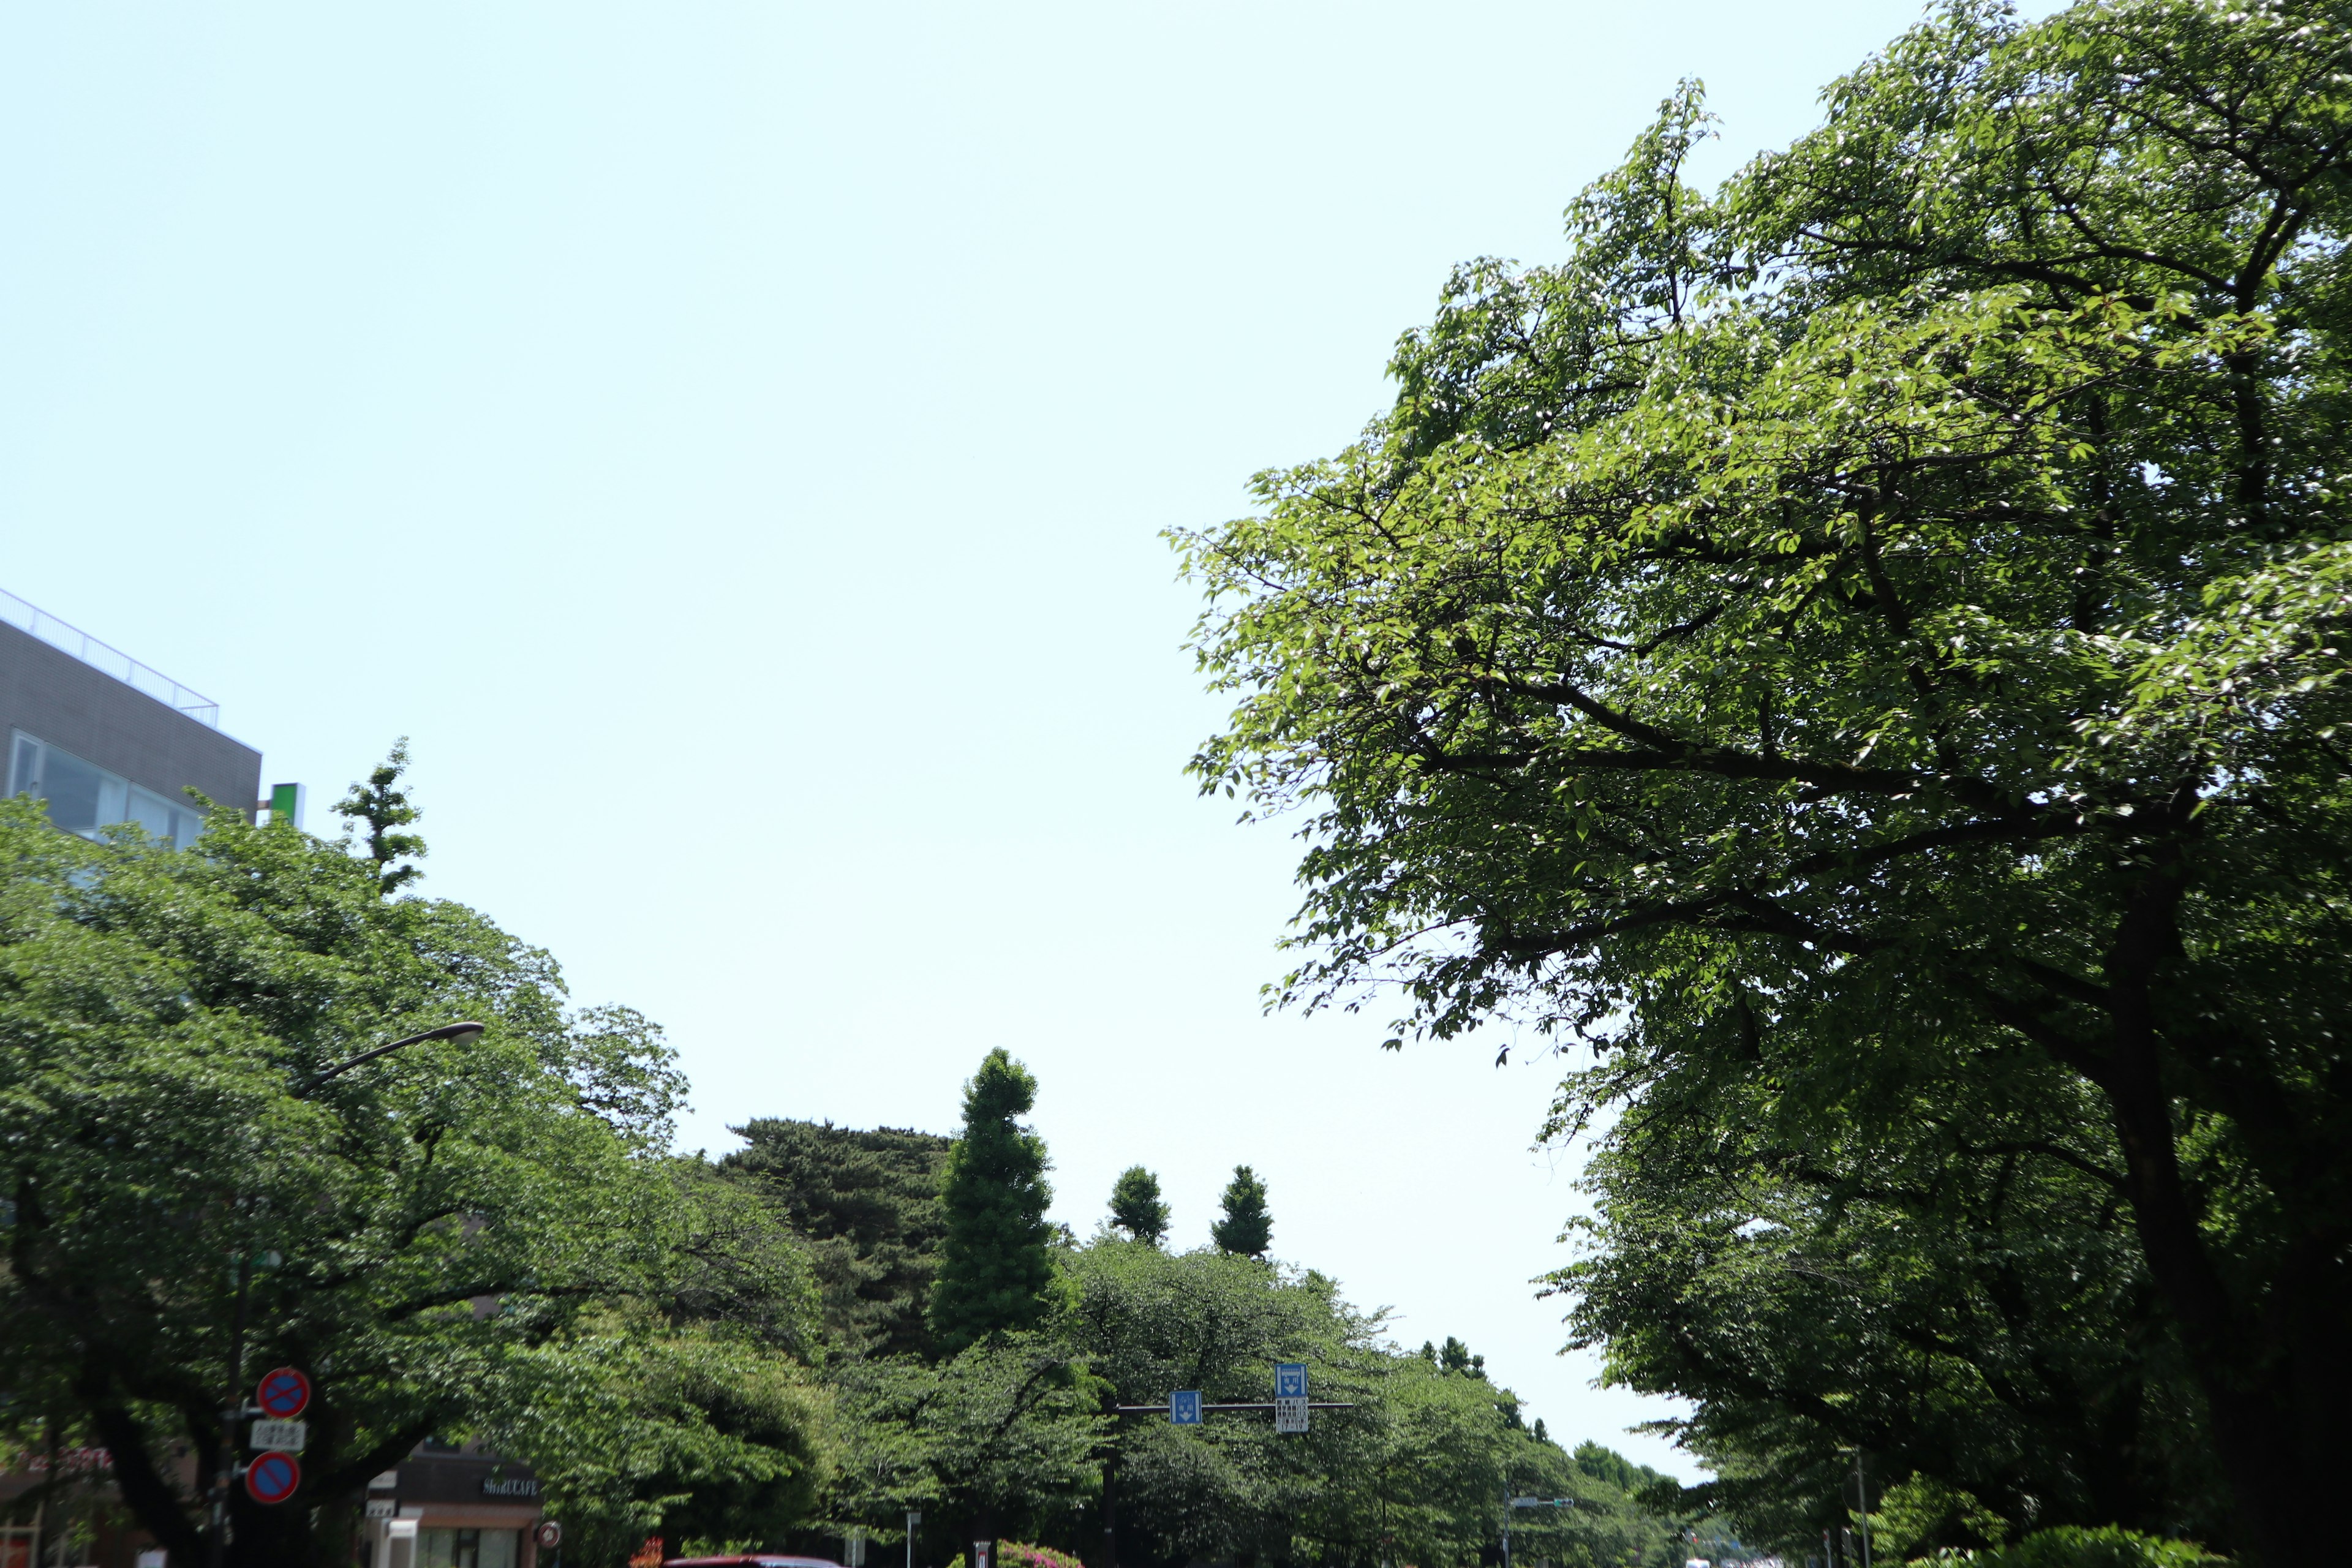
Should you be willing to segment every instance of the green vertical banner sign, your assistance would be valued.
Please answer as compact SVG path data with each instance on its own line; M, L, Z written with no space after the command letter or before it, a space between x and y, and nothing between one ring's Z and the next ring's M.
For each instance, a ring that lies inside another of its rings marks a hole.
M307 793L304 784L289 783L272 784L268 804L270 822L289 822L299 829L302 826Z

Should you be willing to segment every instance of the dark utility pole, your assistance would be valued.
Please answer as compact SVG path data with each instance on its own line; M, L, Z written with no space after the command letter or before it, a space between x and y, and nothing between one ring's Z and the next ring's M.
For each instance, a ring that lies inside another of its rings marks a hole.
M249 1262L240 1255L232 1263L236 1291L227 1359L227 1373L221 1411L220 1449L212 1485L212 1508L206 1551L207 1568L222 1568L228 1532L228 1518L238 1449L237 1425L243 1411L243 1383L242 1362L248 1304Z

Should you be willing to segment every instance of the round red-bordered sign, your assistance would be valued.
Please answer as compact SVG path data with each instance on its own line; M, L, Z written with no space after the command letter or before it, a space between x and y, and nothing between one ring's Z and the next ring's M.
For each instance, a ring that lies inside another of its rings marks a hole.
M272 1450L257 1455L247 1468L244 1479L247 1493L257 1502L264 1504L281 1504L293 1495L300 1484L301 1473L299 1459L292 1454L279 1450Z
M551 1550L560 1545L562 1536L562 1526L557 1521L546 1520L538 1524L534 1532L538 1546L544 1550Z
M311 1393L310 1382L301 1371L290 1367L281 1367L266 1373L259 1382L256 1402L268 1415L279 1419L291 1419L307 1407Z

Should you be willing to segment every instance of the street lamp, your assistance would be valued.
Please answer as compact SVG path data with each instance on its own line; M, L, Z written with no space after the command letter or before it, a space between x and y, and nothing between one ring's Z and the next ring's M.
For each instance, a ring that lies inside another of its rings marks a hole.
M249 1281L247 1259L233 1255L232 1265L236 1282L236 1297L233 1315L226 1390L222 1407L221 1449L213 1487L212 1527L205 1545L208 1568L222 1568L237 1447L236 1429L243 1410L242 1363ZM320 1073L296 1092L295 1099L306 1099L327 1082L347 1071L414 1045L444 1040L469 1044L487 1031L483 1023L467 1020L436 1027L374 1047Z
M313 1079L298 1098L304 1097L331 1079L351 1069L414 1045L446 1040L467 1045L484 1034L486 1026L479 1022L461 1021L405 1037L369 1050L329 1068Z

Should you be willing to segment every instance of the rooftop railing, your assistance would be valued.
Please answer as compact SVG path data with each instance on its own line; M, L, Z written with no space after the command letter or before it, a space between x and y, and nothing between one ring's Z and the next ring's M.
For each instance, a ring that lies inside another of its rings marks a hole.
M0 621L16 626L108 675L208 726L218 729L220 705L12 594L0 589Z

